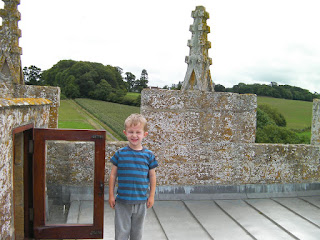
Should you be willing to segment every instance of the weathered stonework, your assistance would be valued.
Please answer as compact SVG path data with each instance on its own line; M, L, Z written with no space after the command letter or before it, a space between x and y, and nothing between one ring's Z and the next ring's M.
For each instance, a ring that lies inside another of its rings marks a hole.
M311 140L311 144L314 145L320 145L320 100L318 99L314 99L313 104L313 110L312 127L311 131L312 133Z
M5 98L12 98L14 94L14 84L13 86L11 77L8 77L8 78L0 72L0 97Z
M78 142L56 141L47 141L47 155L46 160L47 167L46 172L48 177L47 177L46 181L48 185L53 184L57 184L73 186L93 186L94 168L94 142Z
M14 85L14 97L17 98L43 98L47 99L51 101L50 112L50 121L48 127L51 128L57 128L58 126L58 111L60 104L60 88L56 87L44 86L39 86L23 85L18 84Z
M14 228L13 211L13 166L14 162L13 157L13 129L17 127L33 123L35 127L47 127L49 122L49 111L51 102L45 99L0 99L0 153L1 151L0 160L0 239L13 239L16 229ZM19 194L15 196L18 198Z
M207 40L207 34L210 33L210 28L206 22L209 17L209 13L204 10L206 9L202 6L197 6L195 10L196 11L192 11L192 16L194 19L194 23L190 26L190 30L192 34L191 40L188 41L188 46L190 47L190 51L189 56L186 57L186 62L188 66L184 81L182 86L182 90L191 90L210 91L214 91L213 83L211 78L210 67L213 59L209 58L208 51L211 47L211 42Z
M141 111L147 118L149 125L149 134L145 141L145 145L155 153L159 163L157 170L157 185L161 191L180 187L193 190L202 187L209 187L236 186L248 186L248 190L254 185L286 186L286 184L311 184L320 182L320 146L311 145L254 144L255 115L256 101L254 95L246 95L202 92L198 91L185 91L187 92L160 90L144 90L142 94L142 104ZM58 141L50 143L48 150L50 162L48 162L48 181L54 185L60 184L60 190L54 191L50 194L64 194L66 199L70 199L73 194L80 198L82 193L88 193L88 191L79 191L80 188L88 188L93 179L92 157L88 155L93 147L84 143L78 144ZM106 158L105 181L107 186L111 168L110 158L120 148L128 144L127 142L106 142ZM208 116L220 116L218 120L211 120ZM232 134L226 129L231 129ZM76 156L81 156L80 161Z
M20 14L18 10L19 0L2 0L4 3L4 8L0 10L0 15L2 22L0 29L0 138L0 150L1 154L0 159L0 239L24 239L24 225L23 174L22 140L23 138L22 134L15 136L15 143L13 143L13 129L24 125L31 124L39 128L49 127L56 128L58 119L58 110L60 98L60 89L52 87L28 86L24 86L24 80L21 68L21 58L22 51L19 45L19 39L21 35L21 31L18 27L18 22L20 19ZM13 146L15 146L15 153L13 153Z
M257 104L255 95L244 95L228 93L218 93L195 91L186 91L148 90L143 90L142 99L141 113L147 117L147 121L151 121L148 142L153 145L170 145L174 142L187 146L194 145L194 147L201 146L204 144L211 144L213 141L218 142L232 142L251 143L255 141L256 121L256 110Z
M147 118L149 125L149 133L146 143L149 148L154 151L159 161L159 167L157 171L158 182L159 186L172 185L223 185L295 183L320 182L320 176L320 154L318 146L304 145L255 144L256 112L256 95L242 95L230 93L215 93L195 91L185 91L151 90L143 90L141 101L141 113Z
M2 26L0 26L0 72L7 77L12 77L13 84L14 83L24 84L24 81L21 66L21 58L22 50L19 46L19 39L21 36L21 31L18 27L18 22L22 18L18 10L18 5L20 4L20 0L2 0L4 3L4 9L0 9L0 16L2 19Z

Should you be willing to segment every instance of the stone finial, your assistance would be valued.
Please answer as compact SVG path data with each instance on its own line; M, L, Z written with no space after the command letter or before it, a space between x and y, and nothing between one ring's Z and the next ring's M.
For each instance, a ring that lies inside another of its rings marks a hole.
M320 145L320 100L318 99L314 99L313 102L313 110L312 117L311 140L311 145Z
M182 90L193 90L210 91L214 91L214 86L211 78L210 67L212 63L212 59L208 55L208 49L211 48L211 42L207 40L207 34L210 33L210 28L206 22L209 17L209 13L205 11L205 7L201 6L197 6L195 11L192 11L192 16L194 19L194 23L190 26L190 30L192 34L191 40L188 41L188 46L190 47L190 51L189 56L186 57L186 62L188 66L184 81L182 86Z
M18 10L18 5L20 4L20 0L2 0L4 3L4 8L0 10L0 16L2 19L2 26L0 26L0 72L8 78L12 80L13 83L17 83L22 84L24 83L21 66L21 58L22 50L19 46L19 39L21 36L21 31L18 27L18 22L21 18L20 12Z

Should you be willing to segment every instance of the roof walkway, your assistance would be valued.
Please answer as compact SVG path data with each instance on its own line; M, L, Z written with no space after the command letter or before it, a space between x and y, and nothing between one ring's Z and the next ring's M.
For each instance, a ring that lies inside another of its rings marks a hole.
M273 240L282 239L287 240L291 239L320 240L320 194L311 196L280 197L258 198L224 199L200 200L159 200L155 202L154 207L148 210L145 226L144 235L144 240L205 240L209 239L224 240L268 239ZM107 201L105 201L104 220L104 239L114 239L114 210L110 208ZM92 210L92 201L81 201L81 209L85 209L86 211L74 213L80 223L85 222L88 215L88 211Z

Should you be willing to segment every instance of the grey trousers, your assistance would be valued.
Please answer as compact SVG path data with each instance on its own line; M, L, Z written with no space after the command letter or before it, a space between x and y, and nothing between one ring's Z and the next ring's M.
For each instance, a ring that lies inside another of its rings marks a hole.
M115 240L128 240L130 236L130 240L141 240L143 231L144 222L147 211L146 203L140 204L124 204L116 201L115 212Z

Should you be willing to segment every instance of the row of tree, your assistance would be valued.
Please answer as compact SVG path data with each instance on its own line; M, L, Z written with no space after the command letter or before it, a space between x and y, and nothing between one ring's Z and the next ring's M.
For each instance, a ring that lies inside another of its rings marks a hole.
M140 79L136 79L135 75L129 72L125 73L126 77L122 78L123 70L119 67L114 67L110 65L104 65L100 63L69 60L61 60L51 68L42 72L41 69L35 66L25 67L23 70L26 84L39 85L57 86L61 88L62 96L69 98L87 98L120 103L124 103L132 105L140 105L139 101L128 102L125 96L127 92L141 92L142 89L147 87L148 81L148 72L143 68Z
M298 87L287 85L279 85L275 82L271 82L269 85L263 84L250 84L240 83L235 85L231 88L227 88L220 84L216 84L214 88L216 92L230 92L244 94L255 94L259 96L265 96L277 98L281 98L294 100L311 101L315 98L320 99L320 93L312 93L305 89ZM165 89L180 90L182 85L182 81L177 84L172 84L170 88L168 85L162 87Z
M230 92L244 94L250 93L255 94L259 96L267 96L277 98L281 98L294 100L311 101L315 98L320 98L320 93L312 93L305 89L298 87L287 85L279 85L275 82L271 82L269 85L263 84L250 84L240 83L235 85L231 88L226 88L220 84L215 85L215 91L220 92Z
M125 97L127 92L140 92L143 88L147 87L148 81L148 74L146 70L142 70L141 76L138 80L131 72L126 72L122 78L122 68L97 63L67 60L62 60L49 69L42 72L41 69L35 66L25 67L23 70L26 84L57 86L61 88L62 94L68 98L89 98L126 104L140 106L140 99L134 101ZM259 105L257 109L257 122L256 143L309 143L311 139L306 139L305 137L301 137L295 132L286 128L286 121L283 115L274 108L268 105ZM319 98L319 94L312 94L307 90L287 85L278 85L274 82L269 85L254 84L250 85L240 83L231 88L227 88L219 84L215 86L215 91L220 92L253 93L262 96L280 97L290 99L310 101L315 97ZM171 89L180 90L182 85L182 81L177 84L172 84ZM166 85L164 89L170 89Z

